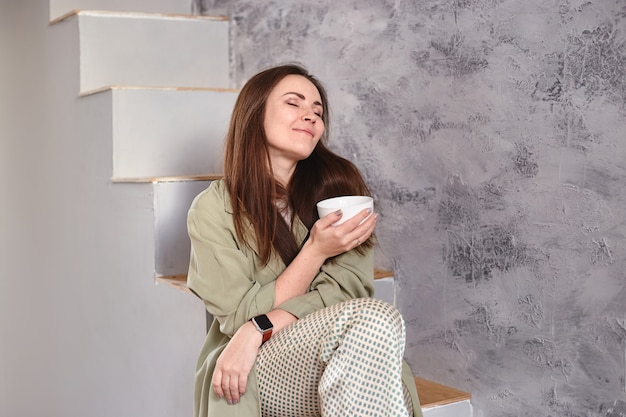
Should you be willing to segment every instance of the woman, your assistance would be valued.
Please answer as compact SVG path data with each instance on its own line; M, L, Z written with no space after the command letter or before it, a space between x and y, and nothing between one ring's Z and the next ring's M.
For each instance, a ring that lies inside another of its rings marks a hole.
M361 415L392 416L421 415L412 375L401 359L404 351L404 323L396 309L373 298L373 271L372 236L378 217L366 210L338 226L333 226L342 216L340 210L319 220L316 211L316 202L332 196L369 193L360 174L353 164L328 150L328 105L325 91L318 81L297 65L285 65L263 71L248 81L241 91L234 108L225 144L224 179L214 182L194 200L188 214L188 230L192 245L188 287L201 298L214 318L199 357L195 385L195 416L357 416Z

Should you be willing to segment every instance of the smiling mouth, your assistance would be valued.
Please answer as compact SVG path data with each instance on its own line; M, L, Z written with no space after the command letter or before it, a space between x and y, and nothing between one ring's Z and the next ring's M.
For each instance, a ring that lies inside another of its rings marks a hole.
M304 129L294 129L295 131L306 134L312 137L314 136L312 131L311 131Z

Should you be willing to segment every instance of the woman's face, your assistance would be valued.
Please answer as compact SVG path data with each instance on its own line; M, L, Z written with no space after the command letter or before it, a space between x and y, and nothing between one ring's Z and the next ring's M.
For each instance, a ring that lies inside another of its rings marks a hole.
M311 154L324 132L324 123L322 119L322 106L320 94L315 85L306 78L299 75L287 75L274 88L270 93L265 104L265 111L264 128L271 161L273 166L281 165L286 167L306 158Z

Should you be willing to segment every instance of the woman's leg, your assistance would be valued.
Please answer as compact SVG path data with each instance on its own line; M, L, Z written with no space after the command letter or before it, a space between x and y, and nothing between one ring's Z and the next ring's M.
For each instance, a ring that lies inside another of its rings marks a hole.
M398 311L387 303L374 299L354 299L313 313L277 333L261 348L256 364L263 417L352 416L403 417L410 416L411 404L407 402L401 379L402 359L405 341L405 330L404 323Z

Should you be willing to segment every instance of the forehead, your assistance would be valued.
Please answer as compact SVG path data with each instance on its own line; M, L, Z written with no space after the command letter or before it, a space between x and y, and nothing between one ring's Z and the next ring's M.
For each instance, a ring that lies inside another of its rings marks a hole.
M270 94L277 96L282 96L289 93L298 93L304 96L308 100L321 102L321 97L319 91L312 82L305 77L300 75L291 74L286 76L280 81L279 81Z

